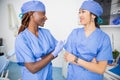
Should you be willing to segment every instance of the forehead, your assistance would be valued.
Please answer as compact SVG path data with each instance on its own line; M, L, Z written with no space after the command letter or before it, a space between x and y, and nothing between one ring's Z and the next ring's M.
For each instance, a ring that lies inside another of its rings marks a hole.
M79 9L79 11L83 11L90 12L87 10L83 9Z
M45 12L39 11L35 11L34 13L45 15Z

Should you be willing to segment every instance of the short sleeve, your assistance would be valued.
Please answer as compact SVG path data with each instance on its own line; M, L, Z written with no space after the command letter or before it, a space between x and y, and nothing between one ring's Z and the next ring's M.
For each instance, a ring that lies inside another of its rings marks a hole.
M50 32L51 31L47 30L47 34L48 40L47 40L49 44L50 48L48 49L47 53L49 53L54 50L56 46L58 41L56 40ZM47 45L48 45L48 44L47 43Z
M26 43L24 39L24 38L21 37L23 36L20 36L16 38L15 45L15 51L18 62L22 63L27 62L35 62L35 59L32 53L32 52ZM29 43L29 42L28 41L28 43Z
M73 45L73 39L75 39L74 36L75 36L74 33L75 30L73 30L68 37L66 43L64 47L65 50L71 53L73 53L73 47L72 49Z
M58 41L56 40L50 32L49 30L48 30L50 37L50 42L54 43L51 45L56 45Z
M109 36L105 35L104 39L103 40L102 44L98 51L99 51L97 56L96 59L98 61L102 61L107 60L108 61L113 60L112 51L111 44Z

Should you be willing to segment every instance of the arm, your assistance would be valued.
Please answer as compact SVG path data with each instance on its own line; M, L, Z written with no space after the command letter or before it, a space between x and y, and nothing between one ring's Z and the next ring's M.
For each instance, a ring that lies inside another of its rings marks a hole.
M60 52L62 49L64 45L64 43L65 42L61 41L59 42L58 42L55 48L55 50L46 56L42 58L42 60L35 62L25 63L25 65L30 72L35 73L40 70L47 65L50 61L56 57L57 57L57 56Z
M103 74L105 71L107 65L107 61L100 61L96 63L90 62L85 61L81 59L78 59L78 63L77 64L93 72L95 72L99 74Z
M51 54L49 54L43 58L41 58L43 59L36 62L33 62L25 63L26 68L31 72L34 74L35 73L40 70L44 67L53 59L54 59L54 56Z
M81 66L93 72L95 72L99 74L103 74L105 70L107 65L107 61L102 61L96 62L94 59L92 62L88 62L83 60L79 58L78 59L77 63L75 62L74 61L76 57L77 56L75 56L72 54L68 52L66 52L64 56L66 61L69 62L70 62L77 65Z

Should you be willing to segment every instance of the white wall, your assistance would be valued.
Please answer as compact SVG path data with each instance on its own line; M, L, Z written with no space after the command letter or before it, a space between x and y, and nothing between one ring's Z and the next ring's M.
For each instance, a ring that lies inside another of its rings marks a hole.
M46 15L48 18L47 22L46 20L45 28L49 29L53 35L57 40L63 40L67 39L68 36L72 30L73 29L79 26L78 23L79 25L78 21L79 23L78 15L78 11L81 4L84 0L41 0L46 6ZM20 8L23 3L29 0L0 0L0 38L1 36L4 40L4 44L6 48L6 52L7 52L14 49L14 44L15 38L14 33L13 31L9 29L8 18L9 18L8 14L9 14L7 6L9 2L10 3L13 4L14 7L16 12L17 17L20 12ZM112 31L114 34L115 32L115 48L116 48L120 50L120 46L118 40L120 40L119 33L119 29L115 28L115 29L106 28L108 29L103 29L109 34ZM60 56L53 61L53 66L62 67L62 62L63 56L61 53Z

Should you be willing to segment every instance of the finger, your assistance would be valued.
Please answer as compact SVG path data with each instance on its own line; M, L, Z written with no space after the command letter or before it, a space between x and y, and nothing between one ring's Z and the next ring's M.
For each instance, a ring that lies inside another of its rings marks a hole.
M64 55L66 58L68 54L66 53Z
M66 62L68 61L66 60L68 59L64 58Z

